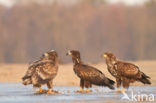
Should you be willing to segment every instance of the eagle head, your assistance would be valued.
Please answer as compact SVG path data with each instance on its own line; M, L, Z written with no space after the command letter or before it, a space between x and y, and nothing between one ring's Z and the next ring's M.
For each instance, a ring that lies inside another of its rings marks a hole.
M114 62L116 61L116 58L114 54L110 52L106 52L101 56L104 57L107 61Z
M77 50L69 50L66 54L66 55L70 55L74 58L76 58L80 59L80 52Z
M44 58L47 59L54 59L58 57L58 55L56 51L54 50L50 50L52 51L49 51L43 54L42 56L43 60Z
M102 57L107 58L116 58L114 54L110 52L105 52L102 56Z

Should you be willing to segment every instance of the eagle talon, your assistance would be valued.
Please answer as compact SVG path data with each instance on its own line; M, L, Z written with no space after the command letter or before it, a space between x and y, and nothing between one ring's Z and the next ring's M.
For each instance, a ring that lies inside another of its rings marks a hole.
M46 92L48 90L40 88L39 91L35 92L40 94Z
M48 90L47 94L52 94L54 93L50 90Z
M47 94L59 94L60 92L52 90L48 90Z
M125 93L126 92L124 87L121 91L119 88L116 92L115 90L115 93Z
M77 93L85 93L85 91L83 90L78 90L73 92Z
M121 93L121 91L120 86L117 91L114 92L116 93Z
M52 90L48 90L47 94L56 94L56 92Z
M35 93L40 94L44 93L48 90L40 88L40 89Z
M125 93L125 89L124 87L121 91L121 93Z
M92 92L92 90L86 89L86 93L88 93Z
M87 89L85 90L78 90L74 92L76 93L89 93L93 91Z
M47 94L53 94L55 93L51 90L48 90Z

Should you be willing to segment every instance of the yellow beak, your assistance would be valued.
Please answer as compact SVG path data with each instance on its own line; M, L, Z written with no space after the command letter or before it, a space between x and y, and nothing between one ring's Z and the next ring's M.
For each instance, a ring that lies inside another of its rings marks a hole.
M105 54L102 56L105 58L108 56Z
M49 56L48 53L44 53L44 56L47 57Z
M69 50L66 55L72 55L72 54Z

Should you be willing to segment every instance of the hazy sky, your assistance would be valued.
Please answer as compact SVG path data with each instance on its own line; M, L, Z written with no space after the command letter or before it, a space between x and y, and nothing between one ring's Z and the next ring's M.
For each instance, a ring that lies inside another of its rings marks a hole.
M13 4L13 0L0 0L0 3L7 6L11 6Z
M146 1L148 0L108 0L108 2L115 3L121 2L129 5L142 4Z
M107 0L108 2L113 3L118 3L119 2L124 3L130 5L141 4L145 2L146 1L148 0ZM10 6L13 5L15 0L0 0L0 3L6 5L6 6ZM62 0L60 0L60 1L61 1ZM64 1L65 0L63 0L63 1ZM69 0L67 0L67 1L68 1Z

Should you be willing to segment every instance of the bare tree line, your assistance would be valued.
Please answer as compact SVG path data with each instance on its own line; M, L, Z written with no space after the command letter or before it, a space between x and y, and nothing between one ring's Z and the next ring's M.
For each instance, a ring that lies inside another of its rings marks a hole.
M156 59L156 20L156 5L134 6L129 7L122 5L112 5L100 4L94 5L91 3L84 2L73 6L66 6L54 4L40 4L32 3L28 5L15 5L10 8L6 8L0 5L0 62L13 63L26 63L38 58L42 53L51 49L56 49L60 56L60 60L64 63L68 62L70 58L66 57L65 54L69 49L76 49L81 51L82 55L82 59L91 62L95 63L101 61L100 54L106 51L111 51L115 53L118 57L122 59L135 60L151 60Z

